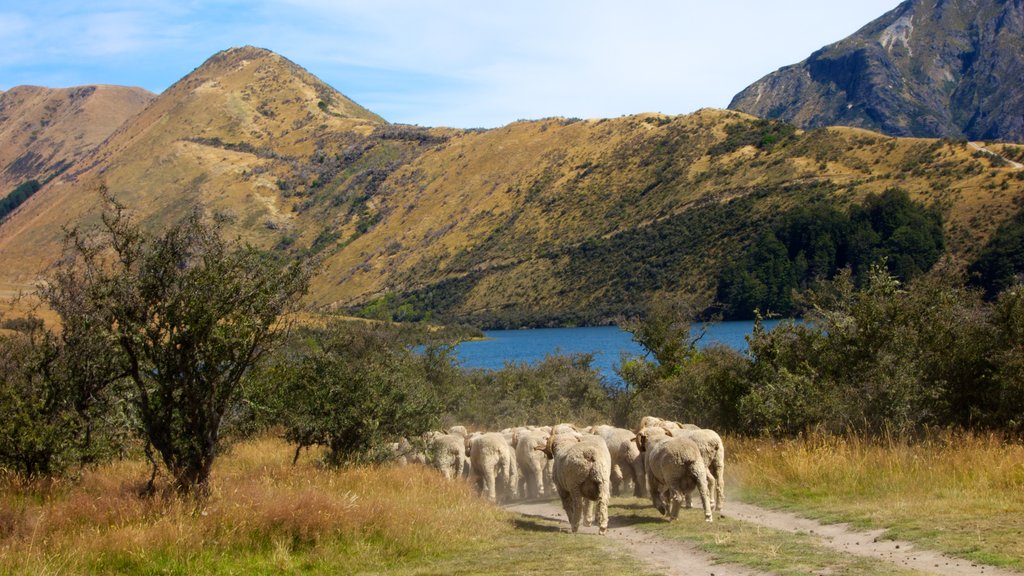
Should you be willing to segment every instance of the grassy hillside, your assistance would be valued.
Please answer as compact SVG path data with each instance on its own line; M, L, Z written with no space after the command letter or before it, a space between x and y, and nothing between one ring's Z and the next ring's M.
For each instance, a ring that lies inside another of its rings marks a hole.
M104 185L151 226L165 224L199 202L230 222L238 236L291 255L316 254L323 263L308 300L311 307L356 310L383 298L412 312L493 325L597 323L631 310L652 295L690 292L712 295L719 270L742 253L756 235L791 207L817 201L841 207L894 186L944 210L948 250L959 259L971 258L999 224L1013 215L1024 188L1019 170L960 142L891 138L856 129L832 128L805 132L731 111L706 110L679 118L650 114L603 120L544 119L481 132L393 125L360 107L286 59L258 48L237 48L219 54L163 93L134 121L116 132L102 147L39 191L20 211L0 227L0 287L29 286L58 254L62 224L97 221L99 188ZM1018 150L993 149L1010 156Z
M53 89L33 86L17 86L0 94L0 199L22 184L31 180L44 181L65 170L103 142L116 129L143 108L155 96L144 89L116 86L93 85L59 89Z

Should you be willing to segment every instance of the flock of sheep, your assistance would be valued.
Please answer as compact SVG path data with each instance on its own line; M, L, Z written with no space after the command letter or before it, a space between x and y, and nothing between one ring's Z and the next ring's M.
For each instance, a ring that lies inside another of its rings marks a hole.
M443 432L429 432L424 437L424 450L416 450L406 441L393 446L399 462L418 462L436 467L448 479L468 478L476 490L492 502L505 502L519 497L532 499L555 492L560 498L574 534L582 518L590 525L595 512L600 534L606 534L608 521L608 501L611 494L618 495L631 485L635 498L649 495L655 508L670 521L677 518L681 504L690 507L690 496L695 489L699 492L706 522L712 522L712 509L720 510L724 499L724 446L719 435L714 431L650 416L643 417L636 432L606 425L579 428L571 424L509 428L498 432L468 432L465 427L455 426Z

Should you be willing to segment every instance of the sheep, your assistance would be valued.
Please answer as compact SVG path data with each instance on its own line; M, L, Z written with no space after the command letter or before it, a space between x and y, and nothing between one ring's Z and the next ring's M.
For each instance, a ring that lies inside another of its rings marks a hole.
M554 436L565 434L574 433L578 433L579 431L578 427L574 424L568 423L561 423L555 425L551 427L551 434Z
M646 496L646 477L644 466L643 456L633 439L635 435L632 431L607 425L594 426L595 433L604 439L611 455L612 460L611 481L611 491L613 495L618 496L627 482L632 482L634 496L640 498Z
M545 453L554 460L553 473L555 486L569 520L571 532L576 534L583 511L585 499L596 503L599 534L607 534L611 463L611 456L605 443L600 437L592 435L564 434L551 436L545 449Z
M670 432L673 437L682 437L689 438L696 443L708 470L708 477L709 491L713 496L715 510L721 511L724 500L724 481L725 449L721 437L711 429L699 429L693 430L674 430ZM691 506L690 493L686 493L685 499L687 509Z
M499 490L503 500L515 497L518 482L515 456L511 447L500 433L472 434L464 440L466 453L470 458L470 482L492 502L497 502Z
M464 437L468 436L468 432L466 427L461 425L456 425L448 428L444 431L448 434L455 434Z
M388 446L393 462L400 466L411 464L427 464L427 456L407 439L402 436L398 442L391 442Z
M519 471L519 496L530 498L537 498L543 493L548 493L550 489L549 474L545 477L549 461L544 451L548 438L548 434L539 430L522 429L516 432L515 442L514 442L517 466Z
M642 430L646 428L655 427L660 427L669 430L675 430L679 429L684 430L698 430L702 428L694 424L686 424L675 421L666 420L658 417L650 416L646 416L641 418L638 430Z
M647 428L638 433L638 443L641 449L646 452L647 485L654 507L671 521L678 517L679 508L684 496L695 488L700 492L706 522L713 522L708 486L708 472L696 443L688 438L680 438L658 434L655 429Z
M427 433L426 439L432 465L440 471L445 478L449 480L460 478L464 475L465 457L465 441L462 436L455 434L446 434L439 432Z

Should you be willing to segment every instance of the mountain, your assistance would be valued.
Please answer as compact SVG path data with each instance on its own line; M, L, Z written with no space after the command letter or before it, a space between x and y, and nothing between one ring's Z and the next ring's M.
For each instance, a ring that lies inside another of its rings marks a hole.
M249 46L220 52L159 96L95 150L41 189L0 227L0 287L29 287L59 255L63 225L98 222L101 187L132 208L137 219L150 228L167 225L199 203L227 224L229 234L285 256L316 255L321 263L307 303L325 310L393 309L400 318L427 315L494 326L599 323L635 310L645 299L681 293L713 294L720 269L744 255L760 233L793 207L823 203L841 208L895 186L944 211L948 250L955 258L970 259L1000 224L1013 216L1024 193L1023 171L999 156L1022 160L1021 148L994 144L986 153L962 142L893 138L860 129L832 128L807 131L733 111L705 110L684 117L649 114L594 120L556 118L518 122L494 130L463 130L391 124L342 95L284 57Z
M1024 142L1024 94L1018 89L1024 74L1024 4L1021 0L908 0L847 38L814 52L808 59L765 76L735 96L728 108L767 118L784 120L805 128L840 125L866 128L897 136L940 137Z
M44 181L62 172L95 148L128 119L143 109L154 95L144 89L101 85L93 85L59 89L53 89L33 86L17 86L0 93L0 199L19 185L32 180Z

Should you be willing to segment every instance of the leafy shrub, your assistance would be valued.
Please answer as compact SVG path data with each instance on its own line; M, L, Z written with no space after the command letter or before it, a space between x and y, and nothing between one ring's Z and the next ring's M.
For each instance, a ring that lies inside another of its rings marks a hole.
M324 329L309 332L264 374L257 402L269 409L271 420L284 426L284 438L297 445L296 458L303 447L320 445L328 448L327 462L335 465L346 462L375 462L389 458L388 444L402 437L415 437L438 425L444 406L443 397L451 370L445 349L431 346L421 355L414 353L399 333L384 327L358 322L333 323Z

